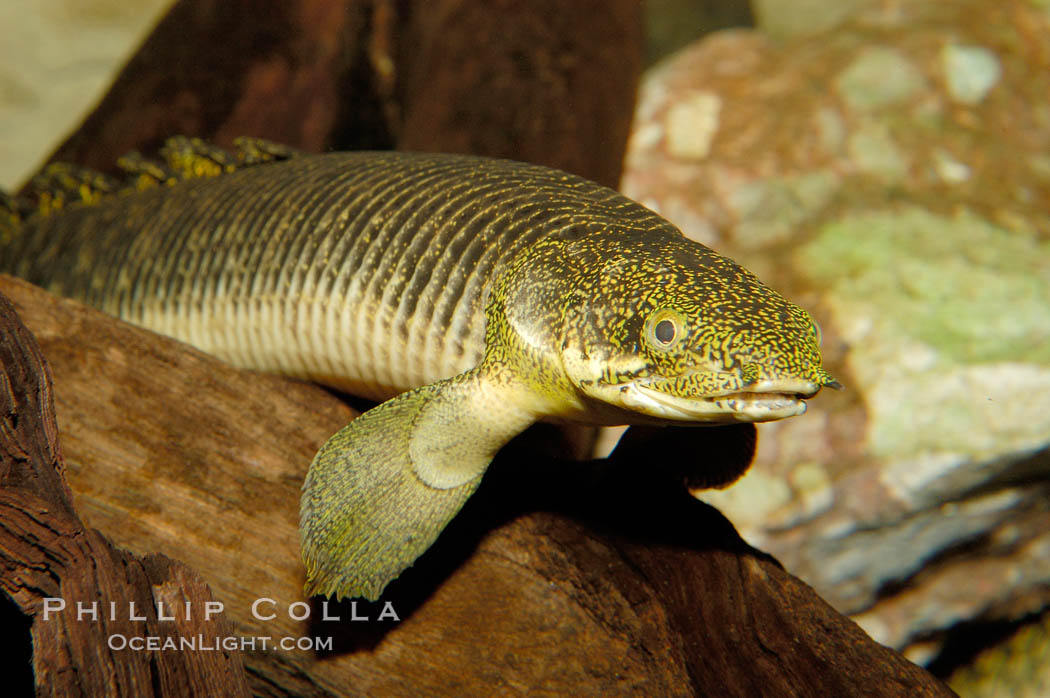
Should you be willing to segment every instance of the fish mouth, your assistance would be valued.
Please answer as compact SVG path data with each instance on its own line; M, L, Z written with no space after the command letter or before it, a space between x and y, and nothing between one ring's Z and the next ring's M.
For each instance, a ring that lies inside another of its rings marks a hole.
M810 382L773 383L767 381L747 387L706 395L680 396L658 389L659 382L643 381L633 381L622 389L621 397L626 407L663 419L681 421L713 423L756 422L772 421L803 414L807 407L805 400L811 398L819 391L821 386Z

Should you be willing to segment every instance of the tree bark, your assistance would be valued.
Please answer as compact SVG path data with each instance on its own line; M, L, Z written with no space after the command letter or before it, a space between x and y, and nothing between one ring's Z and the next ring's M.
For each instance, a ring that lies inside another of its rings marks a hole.
M526 3L501 0L179 0L121 72L98 106L50 158L113 173L117 157L134 150L152 154L169 135L197 135L227 148L238 135L265 138L308 151L393 148L468 153L518 159L564 169L613 187L618 184L642 61L642 4L636 0L532 0Z
M34 666L55 646L55 626L40 619L40 596L64 597L71 607L79 600L136 600L136 608L153 608L160 579L174 580L201 613L203 583L157 552L188 563L207 581L233 631L194 615L192 631L255 638L256 647L227 653L173 652L173 660L203 663L186 677L223 669L235 680L243 661L250 690L259 695L362 695L530 693L628 695L951 695L935 678L872 640L764 554L747 546L720 513L688 496L675 463L695 458L696 440L672 431L666 439L629 441L608 461L566 464L529 445L558 435L555 430L539 430L505 448L479 491L429 552L374 604L310 602L310 618L295 620L305 612L296 531L299 489L307 464L324 439L353 415L341 401L316 386L232 368L178 342L152 334L6 276L0 286L38 339L55 375L55 400L75 509L101 536L70 523L69 496L53 479L62 475L39 357L13 347L33 346L5 305L0 321L7 392L3 454L31 453L31 472L1 481L3 588L33 620ZM68 613L63 618L79 634L68 636L67 681L86 681L114 669L139 694L171 694L170 683L143 683L135 662L150 662L150 653L107 651L106 637L119 632L140 638L164 632L149 624L76 622ZM261 638L320 638L320 651L259 646ZM52 671L37 673L41 694L55 693ZM706 430L704 449L724 453L715 430ZM115 551L102 553L103 536L146 561ZM95 566L64 563L87 557ZM136 582L127 569L143 570Z
M204 694L248 696L248 685L239 651L125 651L121 644L146 635L157 638L158 647L206 637L209 645L234 633L221 612L207 621L198 614L189 617L176 611L187 606L200 609L215 601L203 580L185 565L158 554L136 556L114 546L98 531L86 528L75 513L57 437L50 376L38 346L6 297L0 294L0 356L4 370L0 377L0 586L22 613L31 618L32 666L38 695L149 695ZM20 687L16 672L8 665L7 690Z

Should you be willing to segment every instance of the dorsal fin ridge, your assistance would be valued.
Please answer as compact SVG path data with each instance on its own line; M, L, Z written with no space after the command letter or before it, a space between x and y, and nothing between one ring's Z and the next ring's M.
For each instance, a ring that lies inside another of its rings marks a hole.
M132 193L160 186L172 186L185 180L220 176L227 173L261 164L285 160L300 156L303 152L287 146L258 138L242 137L235 139L233 153L200 138L179 135L167 138L158 152L160 159L147 158L135 150L122 156L115 163L124 174L123 178L110 176L88 168L61 162L50 163L33 177L26 192L18 198L8 197L0 202L0 214L17 221L31 215L48 216L71 205L91 205L114 196Z
M77 203L90 205L110 196L120 190L121 185L118 179L91 169L67 163L57 162L48 164L31 179L28 197L23 197L33 203L29 206L20 201L17 206L28 213L36 213L42 215L49 215L70 205Z
M18 228L21 221L26 214L23 201L0 189L0 245L6 244L8 235L13 235Z

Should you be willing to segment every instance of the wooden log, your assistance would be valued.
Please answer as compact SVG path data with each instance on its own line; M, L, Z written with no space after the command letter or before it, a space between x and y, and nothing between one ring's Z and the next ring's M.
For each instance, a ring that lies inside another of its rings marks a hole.
M33 668L37 695L147 695L204 694L248 696L248 688L240 652L162 650L189 640L199 647L204 637L210 647L233 633L222 612L207 618L177 613L188 604L200 610L215 602L206 584L188 567L156 553L140 557L116 548L97 531L86 528L75 513L58 445L50 377L36 342L18 318L10 302L0 294L0 451L0 586L22 613L32 619ZM142 637L156 637L158 651L127 651L123 646ZM7 678L6 690L19 687Z
M604 462L567 464L520 440L505 449L477 493L428 554L390 586L378 604L310 602L311 617L300 621L303 579L295 535L299 488L306 466L321 441L352 415L338 399L315 386L232 368L175 341L141 330L8 277L0 277L0 292L11 298L53 366L57 412L76 508L90 525L138 555L158 551L190 563L208 583L236 633L246 638L321 638L321 651L256 649L243 652L251 692L264 695L464 695L509 692L621 695L952 695L939 681L868 637L767 556L747 546L717 511L687 496L677 463L699 459L683 429L663 439L633 441ZM528 436L542 442L558 432L540 430ZM718 430L708 430L706 450L715 449Z
M526 3L508 1L416 0L396 33L398 76L396 94L402 115L398 131L398 148L412 150L435 150L505 157L564 169L614 188L618 187L633 111L635 87L641 74L643 46L643 4L634 0L534 0Z
M98 106L49 158L113 172L117 157L130 151L155 152L165 137L177 134L200 136L228 147L237 136L257 136L314 152L330 149L402 149L459 152L512 158L562 168L614 187L618 184L642 61L642 7L636 0L493 2L486 0L261 0L178 0L124 68Z
M134 150L153 154L167 136L179 134L205 137L227 147L237 135L269 138L303 150L319 151L334 144L333 133L343 107L348 109L343 126L374 147L390 147L392 141L369 83L371 79L366 55L370 0L178 0L119 73L101 102L49 158L113 173L117 157Z

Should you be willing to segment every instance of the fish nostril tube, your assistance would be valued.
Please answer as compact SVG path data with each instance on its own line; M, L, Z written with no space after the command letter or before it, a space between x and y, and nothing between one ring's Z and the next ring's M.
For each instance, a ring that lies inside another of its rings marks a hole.
M820 372L822 379L820 385L834 390L842 390L844 386L825 371L822 368Z

